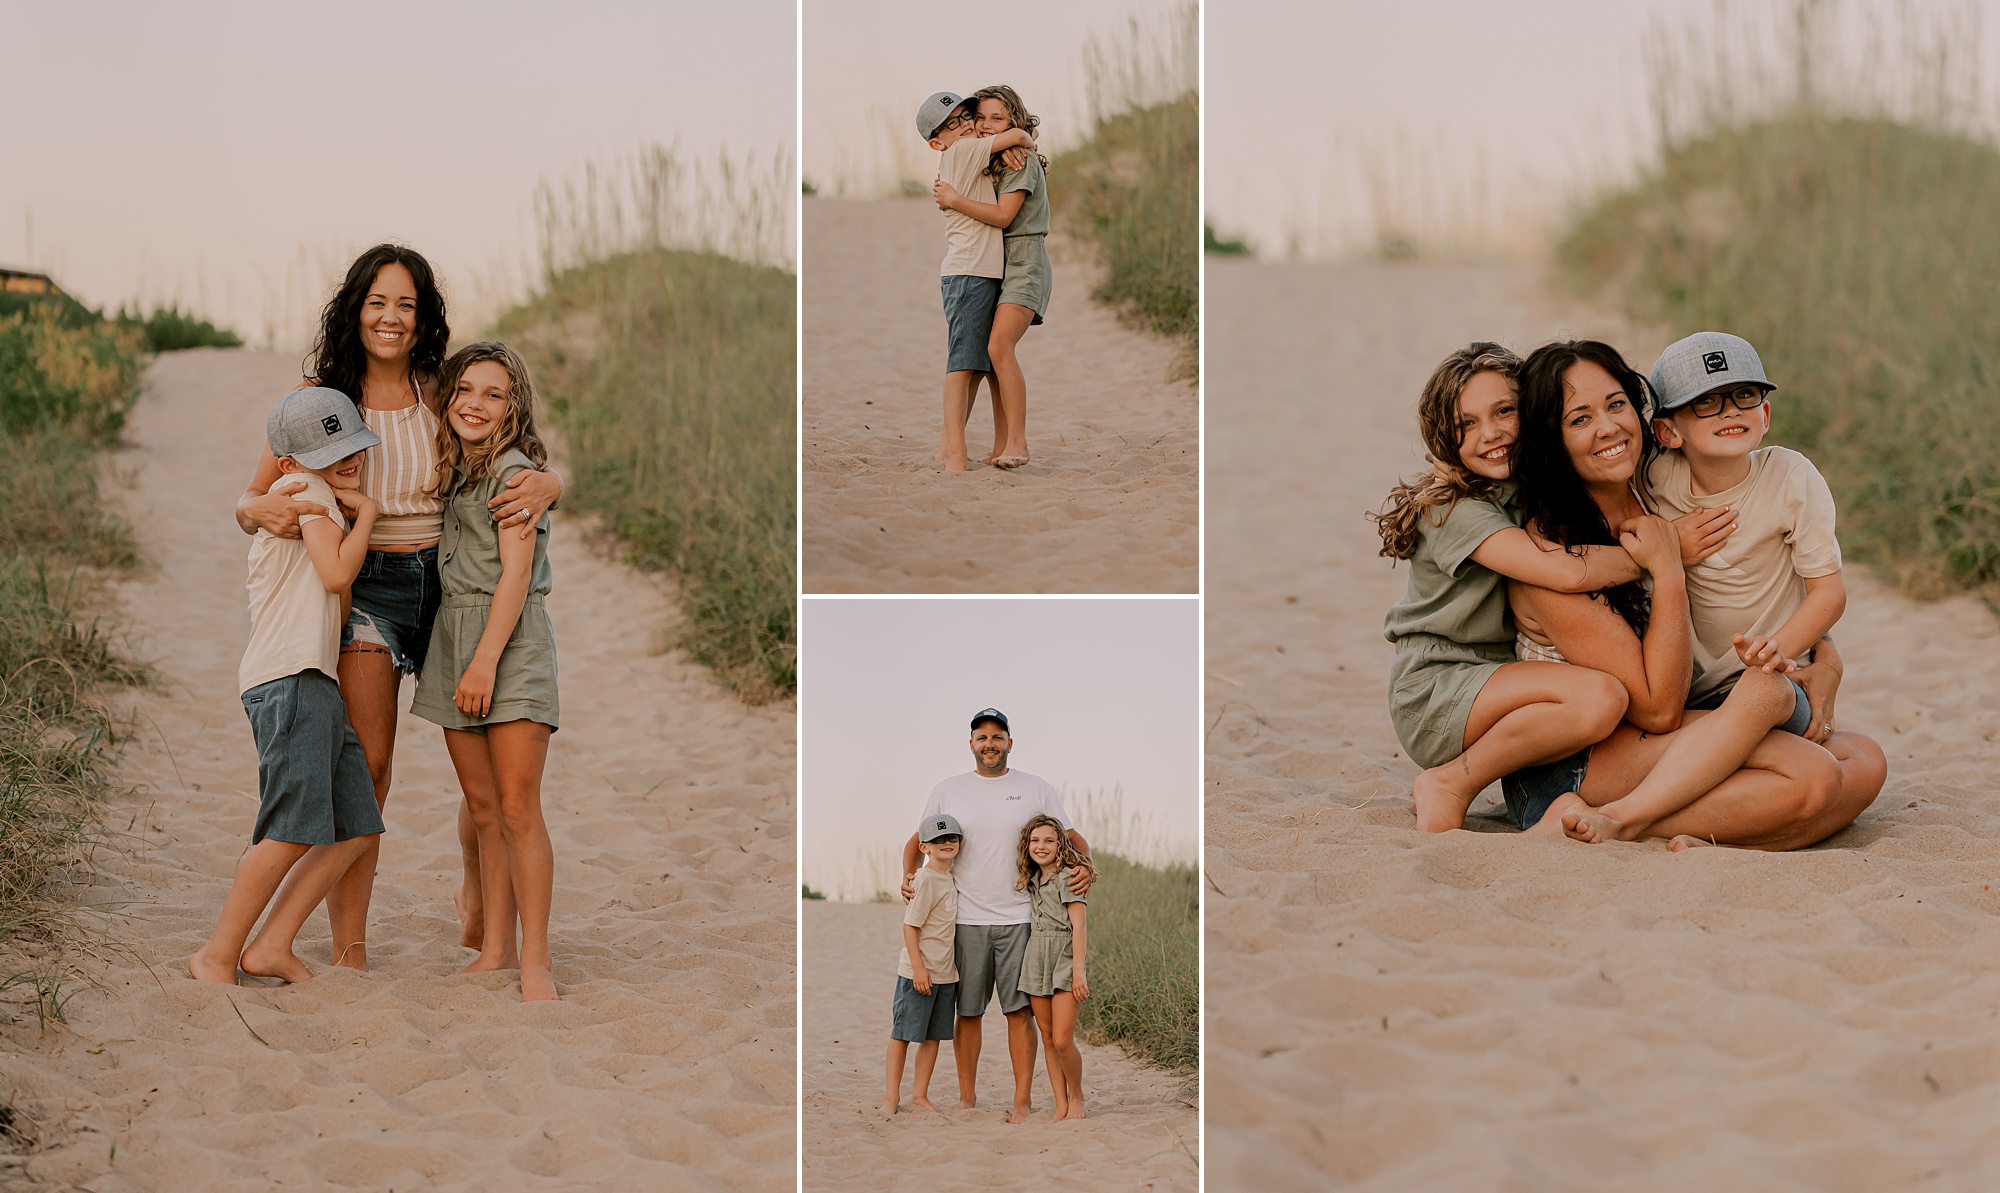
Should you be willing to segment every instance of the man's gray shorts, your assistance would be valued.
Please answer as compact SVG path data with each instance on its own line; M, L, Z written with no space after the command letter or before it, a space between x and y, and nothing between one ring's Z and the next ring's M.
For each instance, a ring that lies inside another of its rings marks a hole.
M254 686L241 695L259 757L259 807L251 843L268 838L306 845L327 844L385 831L363 751L350 722L336 681L316 670L309 670Z
M1002 286L1002 279L967 275L948 275L941 278L942 299L947 323L948 345L947 372L967 371L989 373L994 371L988 349L994 316Z
M1812 712L1809 699L1801 685L1787 677L1795 692L1795 706L1791 717L1784 723L1775 727L1798 736L1807 737L1812 727ZM1717 691L1687 706L1692 709L1713 711L1720 708L1736 684L1733 679Z
M959 972L958 1016L977 1017L984 1015L991 994L997 989L1002 1012L1010 1014L1029 1008L1029 996L1019 989L1021 970L1031 929L1029 923L1001 925L955 925L955 958Z

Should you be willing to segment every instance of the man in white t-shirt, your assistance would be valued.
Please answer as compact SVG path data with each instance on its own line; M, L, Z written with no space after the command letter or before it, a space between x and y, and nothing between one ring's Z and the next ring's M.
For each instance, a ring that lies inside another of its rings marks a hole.
M996 709L986 707L972 718L970 744L976 769L941 781L932 791L920 818L950 815L963 827L963 842L952 873L959 893L955 951L959 971L958 1016L953 1045L963 1108L974 1108L982 1019L992 994L997 993L1008 1024L1008 1043L1015 1081L1014 1105L1009 1122L1024 1122L1029 1114L1037 1038L1027 995L1019 990L1020 971L1030 931L1030 899L1018 886L1021 831L1035 815L1046 814L1060 821L1086 862L1070 885L1079 894L1087 892L1096 875L1085 839L1072 825L1056 791L1044 779L1007 767L1012 745L1007 717ZM912 834L903 850L903 899L911 898L913 876L921 861L917 834Z

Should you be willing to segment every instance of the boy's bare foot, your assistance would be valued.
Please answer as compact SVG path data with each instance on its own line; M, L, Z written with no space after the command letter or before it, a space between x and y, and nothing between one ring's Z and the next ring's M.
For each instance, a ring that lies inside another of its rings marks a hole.
M288 949L280 949L254 941L245 950L238 963L244 973L261 977L274 977L290 983L297 983L312 980L314 973Z
M1417 776L1412 789L1412 799L1415 809L1418 827L1423 831L1436 833L1462 828L1467 810L1478 793L1462 793L1450 784L1452 762L1443 766L1424 770Z
M509 956L490 957L483 953L457 972L464 973L484 972L517 969L521 967L517 957Z
M475 908L468 914L466 905L464 888L462 884L453 891L454 906L461 921L460 947L481 948L483 941L483 908Z
M1594 844L1621 839L1622 824L1598 811L1573 811L1562 814L1561 821L1565 834L1572 839Z
M220 963L206 957L204 953L198 952L187 961L187 968L191 977L196 980L234 985L238 985L235 962Z
M1524 835L1531 835L1560 840L1565 837L1563 818L1567 813L1586 814L1591 811L1590 805L1575 793L1565 793L1557 798L1534 825L1524 831Z
M557 1001L559 997L551 971L545 968L524 966L522 970L522 1001Z
M1016 1104L1007 1120L1009 1124L1018 1124L1028 1122L1032 1113L1032 1104Z
M1702 838L1687 834L1680 834L1671 839L1668 845L1668 851L1677 852L1699 847L1719 847L1719 843L1706 838Z

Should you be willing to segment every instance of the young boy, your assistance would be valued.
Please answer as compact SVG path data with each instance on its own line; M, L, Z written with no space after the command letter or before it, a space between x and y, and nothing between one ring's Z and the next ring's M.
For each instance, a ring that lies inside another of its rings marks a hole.
M1002 230L955 210L946 212L946 249L940 271L942 295L948 330L947 365L943 398L944 427L936 460L948 470L962 471L968 468L965 432L976 377L993 369L987 346L1006 268ZM994 181L983 173L992 155L1013 147L1033 148L1033 140L1027 131L1013 128L995 137L977 137L975 108L955 92L938 92L923 101L916 118L919 134L942 155L938 177L962 196L987 204L995 202Z
M267 440L286 478L305 482L298 499L323 504L326 514L301 515L298 541L258 531L249 548L248 591L253 630L239 669L239 688L258 752L260 803L249 850L243 855L211 939L188 963L195 979L235 984L238 970L298 983L314 976L291 950L304 918L383 826L362 748L348 720L336 679L344 599L363 562L376 513L375 503L359 491L363 451L379 443L347 396L335 390L308 386L286 394L267 417ZM296 865L300 892L313 896L291 904L305 910L281 923L275 918L246 946L245 941L279 886ZM356 512L352 529L344 526L342 506Z
M1685 570L1694 634L1694 668L1689 708L1717 709L1748 666L1787 671L1833 653L1824 638L1844 611L1845 596L1832 495L1808 457L1786 447L1760 445L1770 426L1769 383L1754 347L1736 335L1701 331L1666 348L1650 377L1659 401L1653 428L1666 451L1647 476L1652 497L1665 517L1680 518L1684 537L1727 536L1707 558ZM1796 682L1795 710L1780 727L1819 742L1831 735L1831 689L1812 699Z
M955 956L957 889L950 870L962 843L962 828L953 816L940 814L926 818L919 830L919 847L928 860L914 875L913 890L903 920L904 943L892 1005L892 1029L886 1063L887 1088L882 1110L892 1115L898 1111L902 1075L909 1042L918 1043L911 1104L935 1111L927 1095L940 1041L954 1038L958 975Z

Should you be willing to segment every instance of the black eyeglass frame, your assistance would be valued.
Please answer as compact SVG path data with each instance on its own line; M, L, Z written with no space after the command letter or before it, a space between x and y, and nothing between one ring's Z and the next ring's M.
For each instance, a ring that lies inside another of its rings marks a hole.
M1768 391L1753 383L1747 383L1724 393L1705 393L1689 401L1686 406L1699 420L1721 416L1726 404L1743 411L1755 411L1768 400ZM1713 401L1713 408L1704 412L1701 407Z

